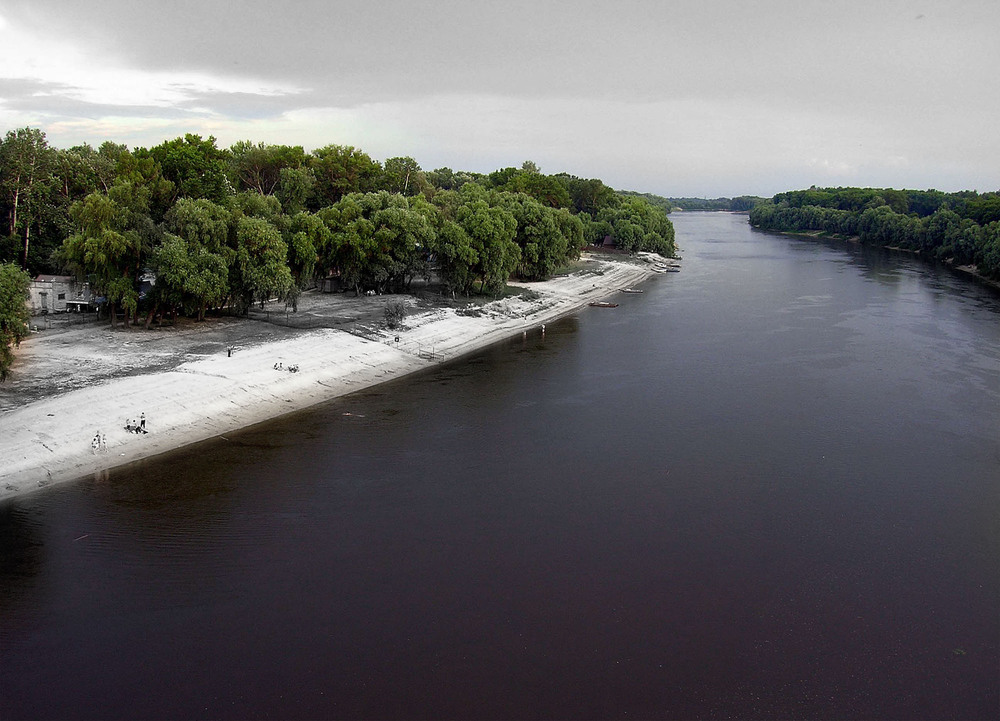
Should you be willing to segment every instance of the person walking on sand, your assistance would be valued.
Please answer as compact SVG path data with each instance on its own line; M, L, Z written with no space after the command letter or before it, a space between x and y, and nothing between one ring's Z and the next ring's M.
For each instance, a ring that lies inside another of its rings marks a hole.
M96 455L100 445L100 433L98 432L92 440L92 454Z
M108 452L108 448L105 434L102 432L100 435L100 448L102 452L106 453Z
M142 432L145 433L146 431L146 421L144 411L140 416L140 423L139 427Z

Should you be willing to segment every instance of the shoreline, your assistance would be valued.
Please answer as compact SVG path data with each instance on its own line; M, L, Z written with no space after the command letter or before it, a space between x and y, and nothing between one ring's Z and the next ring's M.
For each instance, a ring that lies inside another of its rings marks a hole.
M368 328L361 333L329 328L295 331L283 337L269 338L203 356L177 350L174 367L136 367L126 376L85 381L82 386L55 393L0 412L0 455L5 461L0 471L0 501L165 453L318 404L464 356L499 341L539 327L658 274L650 259L624 262L603 257L586 259L591 268L541 282L508 284L533 291L528 296L509 297L484 304L473 313L461 313L455 307L412 310L398 332ZM136 434L125 431L126 420L138 418L145 413L147 434ZM98 431L106 436L108 449L94 452L90 442ZM134 341L128 336L158 331L115 331L115 339L126 345ZM31 356L21 366L18 373L32 374ZM43 343L31 338L22 343L22 348ZM86 365L88 357L74 359Z

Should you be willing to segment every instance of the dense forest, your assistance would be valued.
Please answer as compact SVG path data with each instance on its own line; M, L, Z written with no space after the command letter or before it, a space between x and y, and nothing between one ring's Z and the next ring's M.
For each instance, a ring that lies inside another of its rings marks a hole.
M307 153L302 147L245 142L219 149L214 138L189 134L150 148L132 148L111 142L60 149L50 147L41 130L26 128L8 132L0 145L0 212L8 223L0 239L0 262L15 265L30 273L70 273L89 281L113 320L121 312L126 323L167 311L202 317L208 309L226 306L243 312L254 303L277 297L293 303L298 292L333 274L356 293L406 291L413 279L434 274L451 293L498 293L509 278L544 279L575 257L587 244L602 244L609 235L624 252L651 251L672 256L675 236L666 211L640 197L621 195L600 180L544 174L531 162L485 174L439 169L425 172L410 156L377 161L355 147L332 144ZM155 276L155 284L144 294L140 278Z
M768 199L752 196L740 196L735 198L721 197L713 199L701 198L667 198L652 194L632 191L619 191L624 195L641 198L669 213L674 210L695 211L720 211L745 212L762 202L769 202Z
M767 199L755 196L739 196L734 198L722 197L712 199L700 198L668 198L672 208L688 211L718 211L747 212L760 203L767 202Z
M858 239L860 243L911 250L926 258L960 266L973 266L983 277L1000 281L1000 192L978 194L975 190L950 193L933 190L926 191L861 188L814 188L776 194L771 202L757 205L750 211L750 223L757 228L787 232L820 232L831 235Z

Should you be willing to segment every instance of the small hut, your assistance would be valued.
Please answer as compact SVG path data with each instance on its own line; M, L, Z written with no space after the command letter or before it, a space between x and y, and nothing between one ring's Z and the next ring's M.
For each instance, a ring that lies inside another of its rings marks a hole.
M31 315L41 315L71 311L85 311L90 308L91 298L89 283L79 283L73 276L50 275L39 275L29 284L29 303Z

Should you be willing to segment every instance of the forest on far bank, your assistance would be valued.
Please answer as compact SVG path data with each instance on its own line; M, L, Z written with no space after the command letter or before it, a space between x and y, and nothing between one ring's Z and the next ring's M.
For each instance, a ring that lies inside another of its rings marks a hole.
M8 132L0 144L0 210L7 223L0 240L0 262L19 266L31 275L69 273L89 282L113 318L121 311L127 323L155 313L181 312L202 318L207 310L224 306L245 311L251 304L276 297L293 303L298 292L333 274L350 290L389 293L405 291L413 279L435 274L450 293L500 293L509 278L545 279L577 256L583 247L612 238L619 250L674 254L674 230L664 209L640 197L621 194L597 179L584 179L564 173L546 175L532 162L483 174L441 168L425 172L412 157L394 157L380 163L355 146L330 145L308 152L301 147L244 141L219 149L214 138L188 134L149 148L132 148L112 142L61 149L50 147L42 130L26 128ZM142 275L155 274L156 284L146 293L140 292Z
M761 229L788 232L819 232L835 236L858 239L860 243L914 251L924 258L957 266L973 266L981 276L1000 282L1000 192L979 193L975 191L948 193L935 190L903 190L848 187L828 188L813 188L779 193L769 202L756 205L750 212L750 224Z

